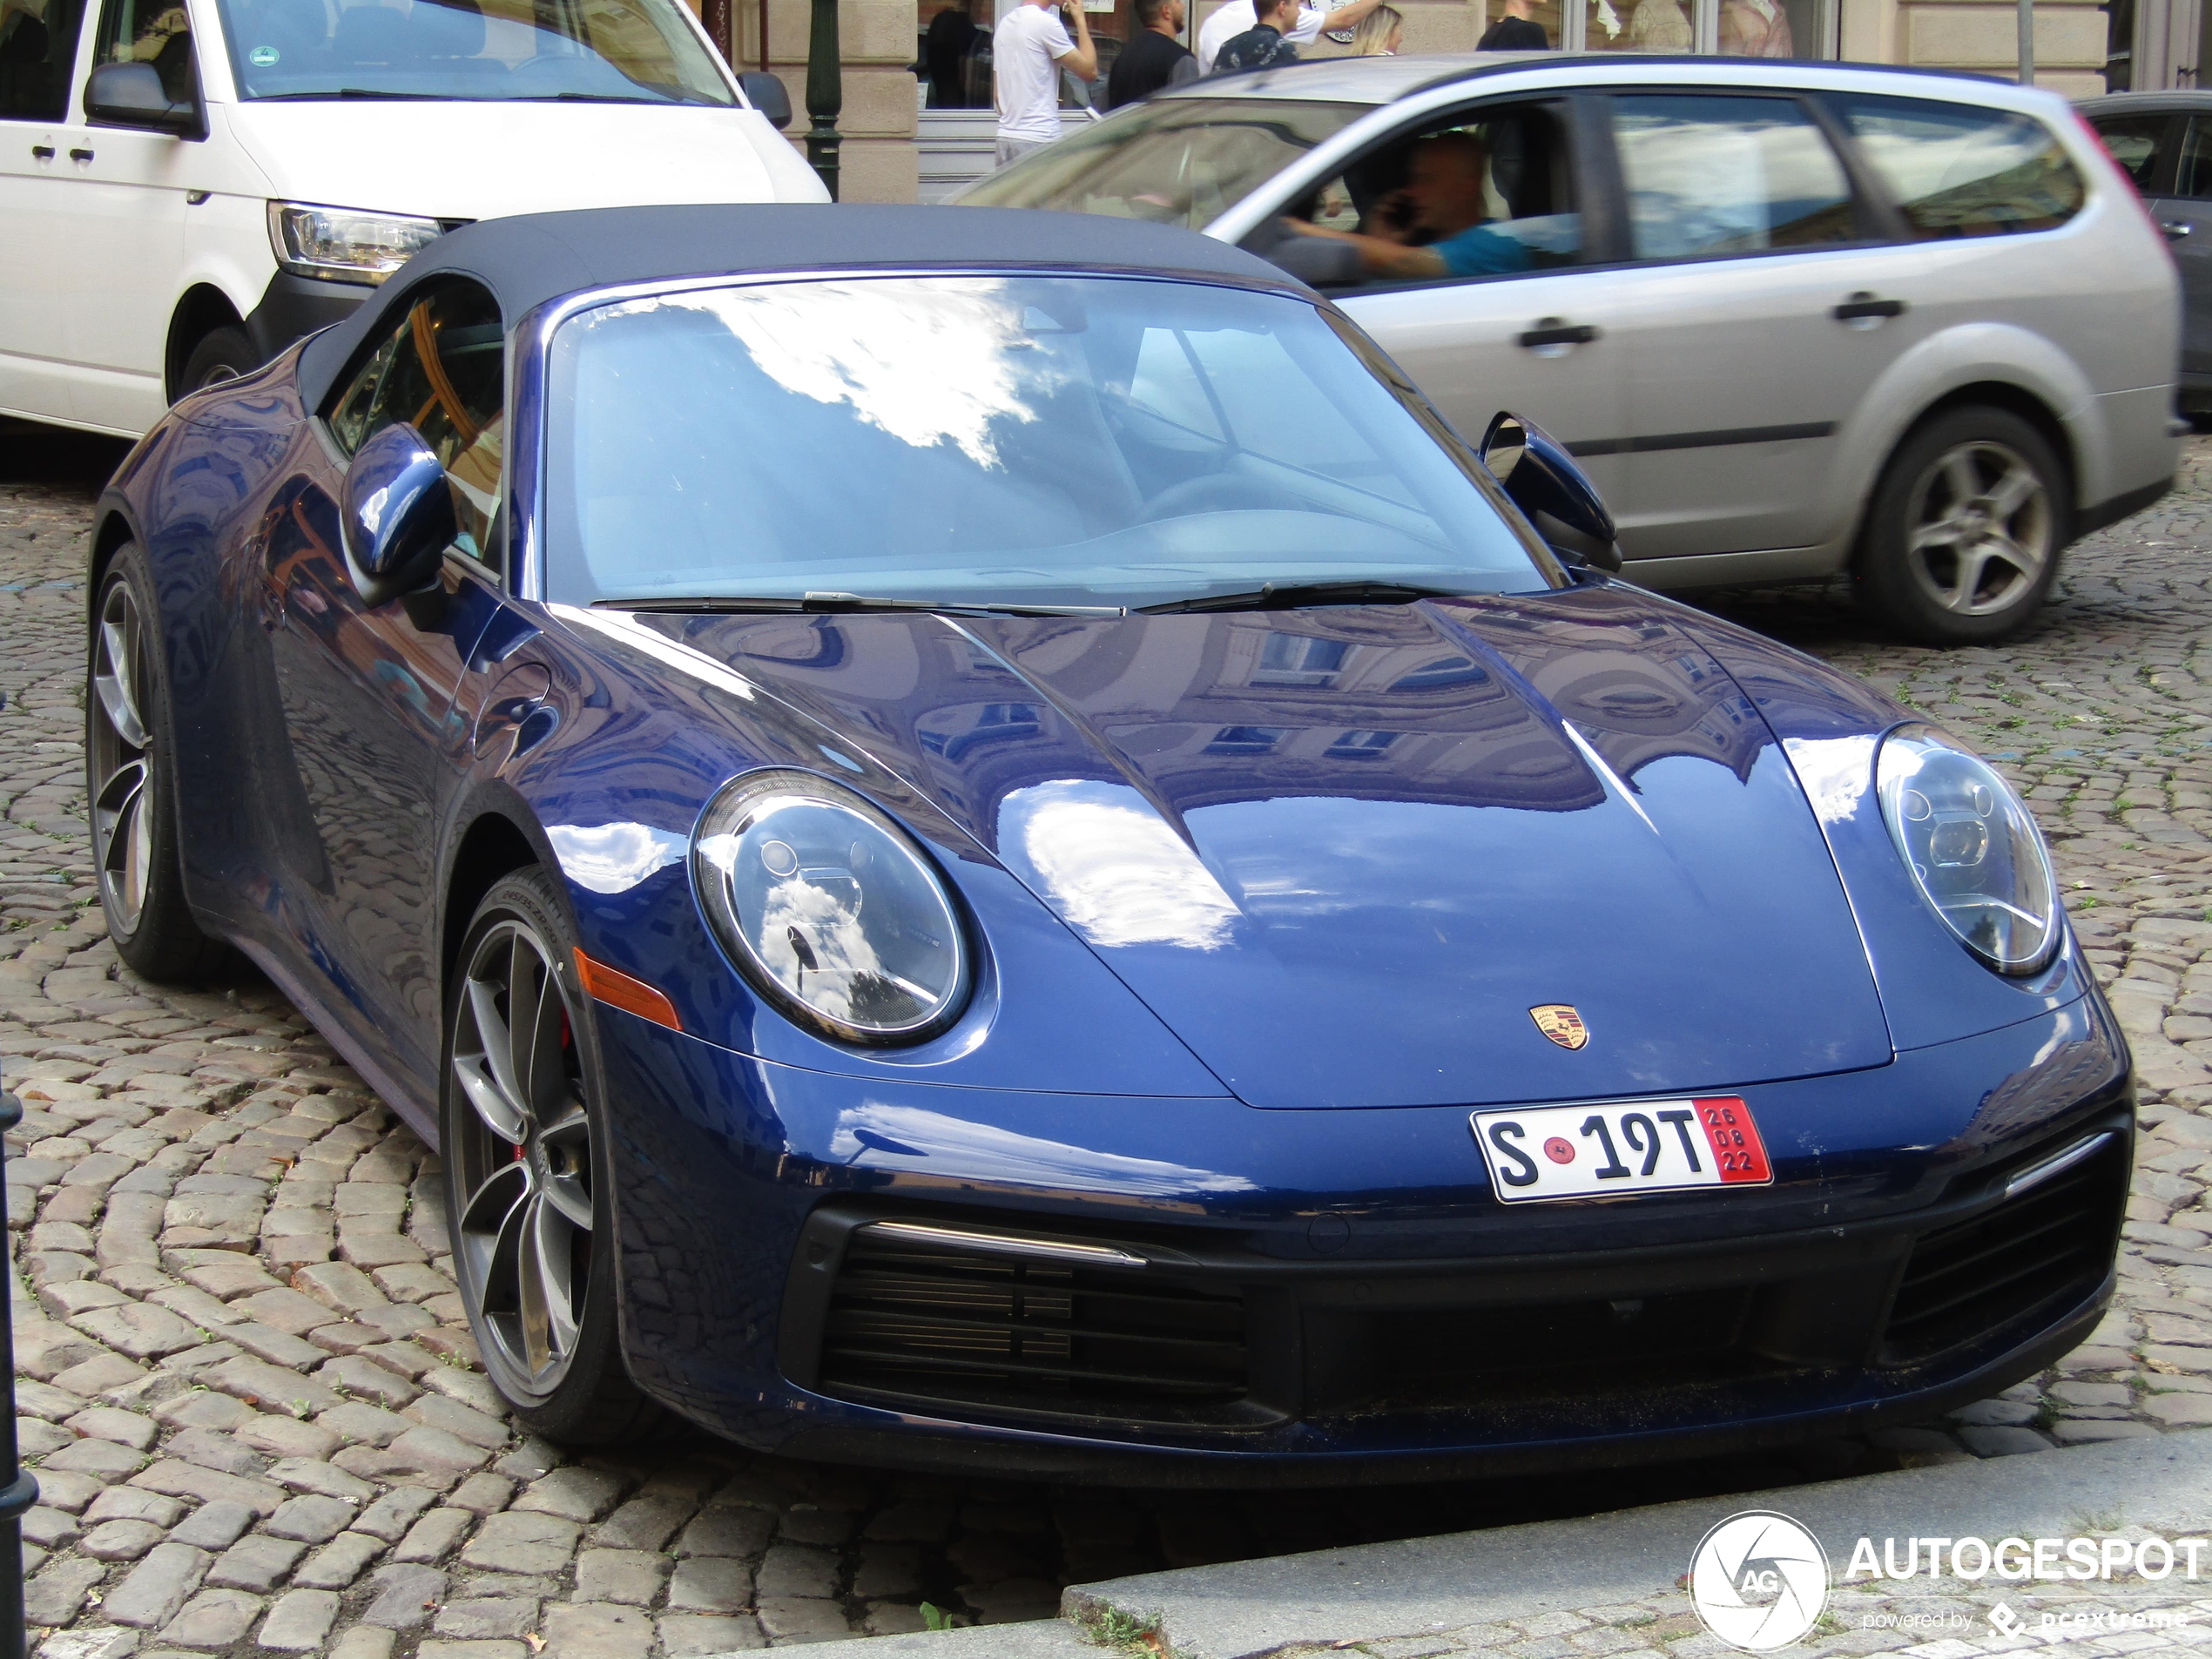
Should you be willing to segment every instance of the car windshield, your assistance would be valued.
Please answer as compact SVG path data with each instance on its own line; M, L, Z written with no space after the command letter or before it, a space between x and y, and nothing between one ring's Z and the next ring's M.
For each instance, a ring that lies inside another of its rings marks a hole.
M218 0L239 92L246 99L411 98L668 103L732 106L737 99L673 0Z
M1554 569L1498 510L1503 496L1467 448L1313 304L1292 296L1158 279L1022 277L861 278L705 287L597 306L566 321L551 344L545 483L547 597L576 604L857 596L945 604L1144 606L1316 583L1399 583L1457 592L1542 590Z
M980 181L961 196L961 205L1047 208L1141 219L1201 229L1308 152L1371 110L1366 105L1238 98L1170 98L1151 102L1073 134Z

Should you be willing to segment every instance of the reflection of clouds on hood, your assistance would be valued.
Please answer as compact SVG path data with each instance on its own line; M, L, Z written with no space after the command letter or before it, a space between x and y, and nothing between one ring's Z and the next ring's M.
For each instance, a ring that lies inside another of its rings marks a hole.
M660 869L684 860L688 844L685 836L632 822L617 822L594 827L547 826L545 832L567 878L595 894L615 894L625 892Z
M644 301L711 312L739 339L762 372L783 388L826 405L849 404L862 420L919 448L950 442L987 469L1000 464L989 424L1001 416L1027 423L1037 418L1017 382L1035 379L1045 362L1031 351L1022 308L1006 297L999 282L973 280L807 282L704 291Z
M998 837L1000 852L1021 863L1035 887L1088 942L1107 947L1163 943L1209 951L1224 944L1239 913L1236 904L1191 850L1141 797L1125 786L1060 780L1014 792L1001 806Z
M1850 819L1872 791L1874 761L1880 740L1872 734L1857 734L1839 738L1786 740L1786 754L1816 814L1824 823L1833 824Z
M917 1108L871 1102L841 1112L829 1150L833 1157L874 1169L916 1169L935 1176L1055 1188L1153 1196L1253 1190L1253 1184L1244 1177L1218 1174L1169 1162L1097 1151Z

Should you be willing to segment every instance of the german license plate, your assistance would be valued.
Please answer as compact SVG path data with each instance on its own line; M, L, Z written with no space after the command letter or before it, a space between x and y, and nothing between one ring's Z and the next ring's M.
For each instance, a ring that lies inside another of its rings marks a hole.
M1751 1112L1741 1096L1719 1096L1606 1103L1474 1112L1470 1122L1500 1200L1507 1203L1557 1200L1621 1193L1661 1191L1713 1186L1770 1184L1774 1176Z

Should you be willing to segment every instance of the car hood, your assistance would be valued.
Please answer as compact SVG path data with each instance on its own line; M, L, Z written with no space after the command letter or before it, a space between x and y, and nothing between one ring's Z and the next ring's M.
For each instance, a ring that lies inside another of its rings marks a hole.
M1604 586L1534 597L1093 621L912 617L657 618L655 624L808 711L930 796L1015 874L1245 1102L1266 1109L1516 1103L1727 1088L1887 1063L1892 1049L1865 952L1824 838L1784 754L1733 681L1645 595ZM1555 1003L1578 1009L1588 1042L1572 1049L1548 1036L1532 1011Z
M246 100L227 107L230 127L281 199L437 219L472 220L545 211L631 205L825 200L820 182L786 142L757 111L684 106L450 101L387 102L359 99L290 103Z

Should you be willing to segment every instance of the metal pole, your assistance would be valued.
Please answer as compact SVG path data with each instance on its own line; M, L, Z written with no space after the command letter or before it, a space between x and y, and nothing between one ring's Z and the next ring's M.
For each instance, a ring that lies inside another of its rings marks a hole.
M841 111L841 54L838 0L812 0L811 28L806 101L811 121L806 141L809 162L819 174L833 202L840 199L840 150L842 140L834 123Z
M0 1366L8 1379L5 1412L0 1414L0 1659L24 1659L27 1641L21 1537L21 1517L37 1501L39 1490L35 1476L20 1467L16 1422L12 1340L13 1285L10 1287L9 1309L0 1312ZM13 1093L0 1094L0 1136L14 1129L20 1122L23 1109Z
M2017 0L2018 81L2022 85L2033 85L2035 81L2033 0Z
M702 23L725 61L734 66L736 60L733 17L731 0L703 0Z

